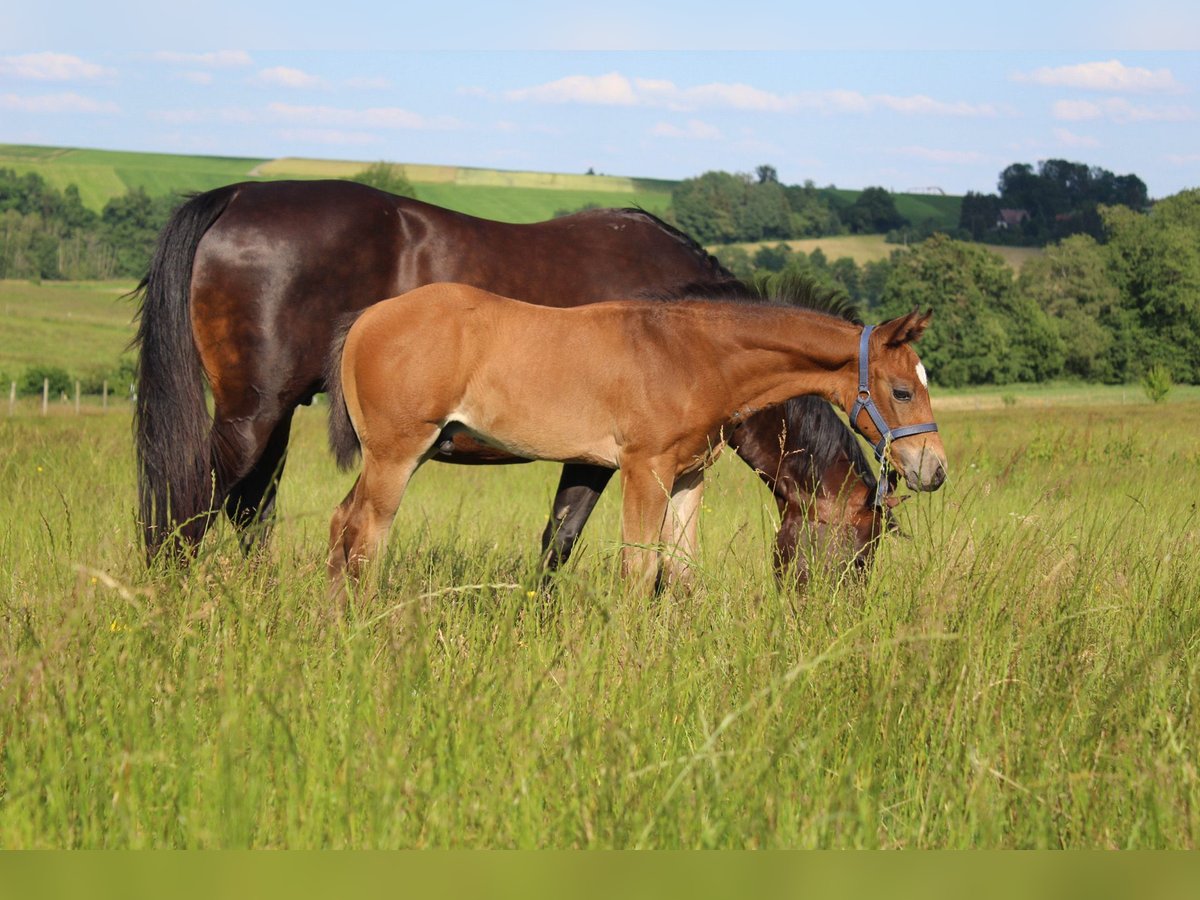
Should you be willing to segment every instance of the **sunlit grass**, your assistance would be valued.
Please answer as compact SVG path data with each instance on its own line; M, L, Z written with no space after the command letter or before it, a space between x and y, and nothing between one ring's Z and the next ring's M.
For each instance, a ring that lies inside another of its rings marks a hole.
M696 593L628 600L617 577L618 491L602 499L582 551L548 593L539 584L535 553L558 470L545 464L490 468L424 467L402 506L378 589L343 611L326 600L323 561L328 515L354 478L337 472L322 445L323 407L300 412L272 547L246 562L223 527L187 573L143 573L136 541L128 414L0 419L0 845L7 847L414 847L809 847L1196 847L1200 813L1196 765L1200 569L1195 501L1200 403L1181 402L1164 409L1141 406L947 412L939 417L953 472L946 488L903 504L904 536L887 541L868 580L823 578L802 596L776 589L768 558L774 507L751 473L732 456L718 462L706 500Z

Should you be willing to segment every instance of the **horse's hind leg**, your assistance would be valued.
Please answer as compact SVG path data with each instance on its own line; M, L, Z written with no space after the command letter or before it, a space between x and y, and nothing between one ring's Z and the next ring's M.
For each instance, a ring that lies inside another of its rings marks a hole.
M552 572L567 561L580 534L606 485L613 475L614 470L590 465L566 464L563 469L554 500L550 519L542 536L542 564L545 570Z
M243 550L249 553L256 543L269 539L271 527L273 523L278 484L283 472L294 410L289 410L269 432L265 442L254 440L252 445L242 450L247 458L256 455L246 475L233 484L225 501L225 511L238 530ZM267 430L265 426L251 430L255 433Z
M330 541L327 561L331 594L337 596L343 591L345 577L357 580L364 564L372 560L385 540L408 483L416 470L427 458L439 431L434 429L419 437L405 441L403 446L386 447L386 456L378 457L365 447L363 453L363 470L351 491L335 511L330 524Z
M699 516L704 490L704 473L702 469L680 475L674 482L660 537L664 546L663 583L667 586L678 585L690 590L694 580L691 565L697 554L698 546L697 537Z

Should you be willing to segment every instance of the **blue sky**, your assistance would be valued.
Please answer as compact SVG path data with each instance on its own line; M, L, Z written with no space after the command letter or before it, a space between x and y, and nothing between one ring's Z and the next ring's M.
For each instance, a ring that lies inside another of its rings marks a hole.
M1154 197L1200 185L1200 15L1193 5L1163 0L1139 3L975 4L854 4L852 9L771 2L739 7L704 3L502 4L259 3L170 6L158 1L0 8L0 141L237 156L311 156L680 178L711 169L746 171L769 162L785 181L896 189L993 190L999 171L1010 162L1062 157L1142 176Z

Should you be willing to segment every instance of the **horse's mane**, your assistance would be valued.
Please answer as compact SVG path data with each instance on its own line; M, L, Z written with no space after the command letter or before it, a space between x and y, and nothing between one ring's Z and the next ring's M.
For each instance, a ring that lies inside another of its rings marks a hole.
M874 497L877 479L855 434L824 399L816 396L803 396L787 400L783 407L786 428L783 452L798 464L797 479L806 487L818 485L824 471L844 456ZM731 276L714 283L694 282L663 290L648 291L638 295L643 298L661 300L706 300L792 306L823 313L861 326L863 322L857 306L844 290L824 285L807 273L783 272L755 278L748 284ZM682 238L694 244L690 239L680 233Z

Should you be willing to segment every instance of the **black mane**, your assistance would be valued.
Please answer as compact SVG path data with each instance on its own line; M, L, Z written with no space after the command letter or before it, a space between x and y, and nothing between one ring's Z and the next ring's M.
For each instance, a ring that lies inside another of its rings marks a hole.
M783 407L786 429L784 453L795 456L799 463L798 476L803 487L811 487L820 484L822 473L844 455L849 461L852 468L874 497L878 482L860 443L854 433L823 398L809 395L787 400Z

